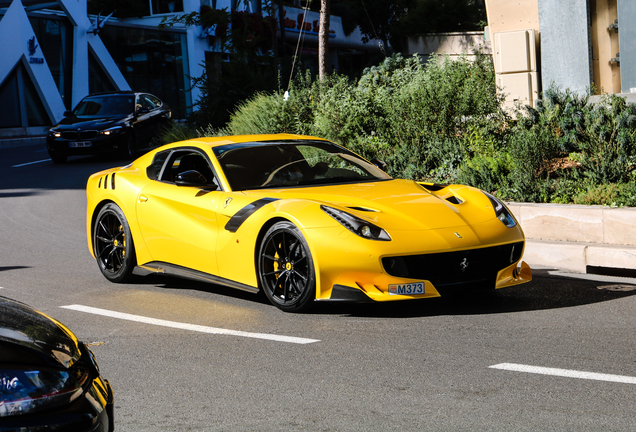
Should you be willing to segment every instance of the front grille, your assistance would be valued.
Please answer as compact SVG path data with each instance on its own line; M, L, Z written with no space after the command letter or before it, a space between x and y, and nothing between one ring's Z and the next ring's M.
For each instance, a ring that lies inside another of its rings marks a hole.
M97 137L98 133L99 132L95 130L92 130L88 131L81 131L79 134L79 139L84 140L93 139Z
M66 132L62 132L62 138L69 140L74 140L78 139L79 135L79 133L75 131L64 131Z
M495 281L497 272L519 260L522 254L524 242L478 249L429 254L391 257L382 258L382 263L385 270L388 274L397 277L425 280L429 280L436 287L440 286L485 281Z

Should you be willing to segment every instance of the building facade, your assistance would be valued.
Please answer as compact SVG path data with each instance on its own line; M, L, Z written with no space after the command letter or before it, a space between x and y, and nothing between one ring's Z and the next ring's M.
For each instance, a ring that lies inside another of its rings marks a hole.
M107 15L114 11L104 11L104 15L88 16L86 0L0 0L0 133L0 137L40 135L63 118L64 112L71 109L87 94L106 91L131 90L147 92L157 95L174 109L176 118L183 118L189 113L200 96L197 88L192 86L192 78L200 77L211 54L224 55L224 49L213 39L214 28L178 25L161 29L157 28L162 20L180 14L201 11L202 7L231 10L241 7L248 12L261 12L260 0L241 2L234 0L148 0L147 15L137 18L116 19ZM278 24L278 38L284 37L288 44L296 46L305 59L317 58L319 14L302 8L285 6L283 11L275 11ZM337 70L372 51L380 51L375 44L364 44L358 29L346 36L339 17L332 16L330 22L330 64ZM302 66L312 68L312 61Z
M554 85L562 89L569 89L579 94L621 94L632 102L636 94L636 2L632 0L521 0L512 2L507 0L485 0L489 25L487 33L491 41L497 82L507 95L506 104L511 105L518 103L533 105L542 90Z

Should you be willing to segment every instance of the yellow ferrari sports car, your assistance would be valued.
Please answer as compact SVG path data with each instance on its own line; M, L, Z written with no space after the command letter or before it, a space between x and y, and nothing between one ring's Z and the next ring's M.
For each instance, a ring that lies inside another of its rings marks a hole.
M424 298L465 290L502 288L531 281L531 269L521 261L525 244L523 232L514 217L499 199L475 188L461 185L439 185L391 178L381 168L381 161L368 161L332 142L311 136L282 134L202 138L172 143L153 150L126 166L92 174L87 185L87 232L89 248L104 276L115 283L129 280L136 266L154 272L198 279L256 293L262 290L272 304L285 311L304 311L316 301L388 301Z

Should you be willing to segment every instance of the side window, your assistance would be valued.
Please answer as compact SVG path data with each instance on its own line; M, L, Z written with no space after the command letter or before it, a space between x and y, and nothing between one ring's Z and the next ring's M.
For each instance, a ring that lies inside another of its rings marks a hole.
M215 175L208 161L201 153L190 150L180 150L172 153L163 171L159 180L173 183L176 176L181 173L186 171L193 170L197 171L205 177L208 185L218 185Z
M160 107L162 104L162 103L159 99L152 95L148 94L149 95L144 95L152 106L154 110L154 108L156 108Z
M147 174L148 178L153 180L157 180L161 172L161 168L162 168L171 151L169 149L168 151L159 152L155 156L151 165L147 169Z
M154 104L148 99L146 95L142 95L139 99L141 107L143 108L147 108L149 111L155 108Z

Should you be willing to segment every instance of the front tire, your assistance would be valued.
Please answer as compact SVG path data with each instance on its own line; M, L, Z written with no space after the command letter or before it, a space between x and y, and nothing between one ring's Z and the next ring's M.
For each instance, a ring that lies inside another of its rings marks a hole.
M315 272L313 262L308 245L299 229L293 223L283 221L275 224L267 231L260 246L258 264L259 279L261 288L271 303L280 309L287 312L300 312L309 309L313 304L316 289Z
M134 160L138 152L137 143L136 137L133 132L129 132L125 138L125 143L121 150L121 157L126 160Z
M136 265L136 260L133 240L128 223L121 209L113 203L109 203L102 208L97 216L93 230L93 246L98 266L103 275L112 282L121 283L129 280Z
M56 164L62 164L66 162L68 157L66 154L49 151L49 155L52 161Z

